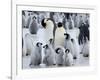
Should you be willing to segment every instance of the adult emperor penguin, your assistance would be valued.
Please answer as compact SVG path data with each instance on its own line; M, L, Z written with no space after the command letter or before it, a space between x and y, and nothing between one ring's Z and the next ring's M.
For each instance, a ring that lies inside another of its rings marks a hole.
M64 46L64 40L65 38L64 33L66 33L64 27L63 28L63 23L62 22L58 22L57 27L55 31L55 39L54 44L55 42L55 47L58 46Z
M43 25L44 31L44 39L47 45L48 42L49 44L49 40L54 38L53 35L54 24L52 20L49 18L44 18L41 23L42 27Z

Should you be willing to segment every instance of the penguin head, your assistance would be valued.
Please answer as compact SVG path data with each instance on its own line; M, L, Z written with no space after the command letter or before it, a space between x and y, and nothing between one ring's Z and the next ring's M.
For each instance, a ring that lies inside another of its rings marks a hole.
M70 51L69 49L66 49L65 52L66 53L68 54Z
M55 52L58 54L62 53L64 51L60 48L56 48L58 49L55 49Z
M35 20L36 20L36 16L33 16L32 19Z
M49 48L48 44L47 44L43 46L43 48L48 49Z
M32 16L32 20L36 22L37 20L37 15L35 14L33 15Z
M63 26L63 23L62 22L58 22L57 26L59 27L59 28Z
M45 28L47 28L49 26L54 25L53 21L49 18L45 18L41 21L41 25Z
M83 23L81 24L82 28L85 24Z
M42 43L38 42L36 44L37 47L42 47Z
M70 35L68 33L64 33L65 37L66 35L66 40L70 39Z
M45 29L46 27L45 19L43 19L41 23L41 24Z

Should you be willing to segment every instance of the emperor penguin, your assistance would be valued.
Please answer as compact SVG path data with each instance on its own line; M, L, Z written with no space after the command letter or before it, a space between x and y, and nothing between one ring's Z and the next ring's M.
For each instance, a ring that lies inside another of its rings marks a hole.
M89 57L89 51L90 45L89 47L90 43L87 39L86 44L85 42L82 49L82 53L84 57Z
M64 61L64 65L67 66L72 66L74 62L73 57L69 49L67 49L65 50Z
M54 25L53 21L49 18L44 18L41 23L42 27L43 25L44 33L43 35L45 43L48 44L50 39L52 38L53 40L54 36L53 35Z
M57 27L55 31L55 36L54 41L55 47L60 46L64 46L64 40L65 38L64 33L66 33L65 28L64 30L63 23L62 22L58 22Z
M64 58L63 57L65 53L64 54L65 51L63 47L60 46L55 49L56 55L56 62L57 66L63 66Z
M26 33L24 37L23 38L23 45L24 43L23 48L23 54L21 55L26 56L31 55L31 50L32 52L33 47L36 43L38 39L37 35L31 35L30 33Z
M66 33L64 35L66 36L65 39L64 45L65 49L69 49L73 56L74 59L74 46L71 40L70 34ZM76 58L75 57L75 59L76 59Z
M38 28L37 16L36 15L32 15L34 16L31 16L31 21L29 25L29 30L31 34L37 34Z
M31 58L29 66L33 65L34 66L39 66L41 64L42 54L41 55L42 51L42 43L38 42L37 42L33 49L32 48Z
M77 60L79 59L80 47L77 40L76 40L72 38L71 41L73 43L74 53L74 59L78 59Z
M56 64L55 59L55 52L52 47L47 44L43 46L45 55L43 61L43 63L47 65L47 66L51 66Z

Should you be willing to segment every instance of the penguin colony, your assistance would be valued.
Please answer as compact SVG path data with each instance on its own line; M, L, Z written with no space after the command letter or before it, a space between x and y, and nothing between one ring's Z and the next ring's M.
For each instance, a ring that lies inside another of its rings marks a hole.
M23 32L22 41L22 57L25 57L30 56L29 68L30 67L32 66L37 67L35 66L41 67L42 65L46 67L53 66L74 66L74 60L78 61L80 59L80 55L82 55L84 57L89 57L89 39L90 41L89 34L89 14L73 13L66 13L58 12L60 13L54 12L46 12L26 11L22 11L22 28ZM85 15L85 19L84 17Z

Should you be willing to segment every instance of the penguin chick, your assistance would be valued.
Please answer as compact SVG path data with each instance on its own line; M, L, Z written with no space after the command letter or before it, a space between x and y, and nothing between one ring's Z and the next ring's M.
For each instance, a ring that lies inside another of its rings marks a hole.
M34 65L35 66L39 66L41 62L42 56L41 54L42 50L42 43L38 42L37 42L35 47L33 49L31 54L31 58L30 65L28 66Z
M44 51L45 57L44 55L43 63L47 65L48 66L56 65L55 64L55 53L53 48L47 44L44 46L43 45Z
M73 64L73 57L69 49L67 49L65 50L64 61L64 65L67 66L72 66Z
M59 47L55 49L56 55L56 63L58 66L62 66L63 64L63 60L64 62L63 58L64 52L62 48L60 47Z

